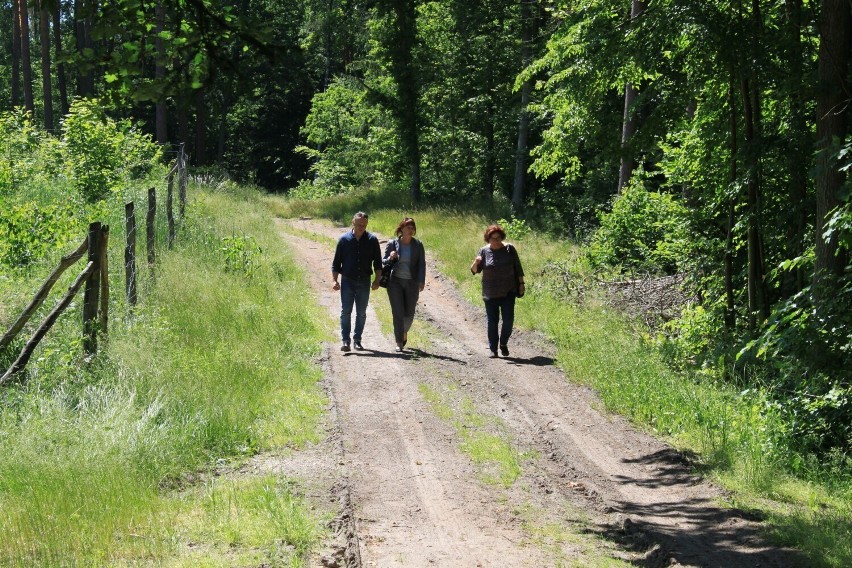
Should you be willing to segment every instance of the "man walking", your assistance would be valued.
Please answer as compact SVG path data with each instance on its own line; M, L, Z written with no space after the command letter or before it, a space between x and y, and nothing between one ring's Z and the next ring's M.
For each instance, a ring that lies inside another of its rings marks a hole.
M354 303L356 311L354 332L353 337L355 350L363 350L361 340L366 318L366 311L371 290L378 290L382 269L381 252L378 237L366 231L369 216L363 212L357 212L352 219L352 229L339 238L332 264L333 290L340 290L342 306L340 319L342 343L341 351L350 351L351 314ZM371 284L370 279L374 270L376 275Z

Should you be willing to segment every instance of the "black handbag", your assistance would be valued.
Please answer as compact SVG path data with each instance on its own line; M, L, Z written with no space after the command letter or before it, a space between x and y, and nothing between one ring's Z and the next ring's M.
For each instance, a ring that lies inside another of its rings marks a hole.
M521 292L521 286L520 277L515 273L516 291L516 298L522 298L525 292ZM511 244L506 244L508 249L513 258L517 258L517 252Z
M390 280L393 267L396 261L392 262L388 261L383 263L382 268L382 274L379 283L379 287L387 288Z

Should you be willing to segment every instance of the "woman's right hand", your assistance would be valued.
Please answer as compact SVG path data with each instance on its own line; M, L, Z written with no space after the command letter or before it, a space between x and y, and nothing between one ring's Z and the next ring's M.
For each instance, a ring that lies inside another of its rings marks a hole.
M388 258L390 261L394 261L397 259L398 255L396 251L394 250L395 251L391 251L388 257Z

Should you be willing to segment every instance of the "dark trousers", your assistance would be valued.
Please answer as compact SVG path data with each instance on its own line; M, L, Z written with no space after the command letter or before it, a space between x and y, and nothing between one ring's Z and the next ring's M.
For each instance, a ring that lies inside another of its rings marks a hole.
M351 315L354 304L356 313L354 329L354 340L360 343L366 320L366 312L371 289L371 282L369 278L361 279L354 279L341 277L341 312L340 321L342 342L350 343L351 321Z
M408 332L414 320L415 310L419 297L419 281L412 279L401 279L392 277L387 287L387 291L392 312L394 335L397 343L403 343L404 334Z
M497 350L498 345L506 345L511 335L514 319L514 312L516 296L512 293L503 298L485 300L487 330L489 349L493 351ZM498 333L498 328L501 315L502 311L502 325Z

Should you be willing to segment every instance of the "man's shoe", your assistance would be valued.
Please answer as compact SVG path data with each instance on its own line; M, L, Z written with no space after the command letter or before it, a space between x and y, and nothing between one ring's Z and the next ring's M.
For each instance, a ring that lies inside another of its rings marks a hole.
M345 352L349 352L351 350L349 342L343 342L342 346L341 347L341 351Z
M500 351L502 355L502 356L506 357L509 356L509 351L507 345L501 345L500 347Z
M492 358L496 358L498 357L497 350L492 348L490 357Z
M364 349L360 341L359 340L355 340L357 341L354 341L354 348L357 350L364 350Z

